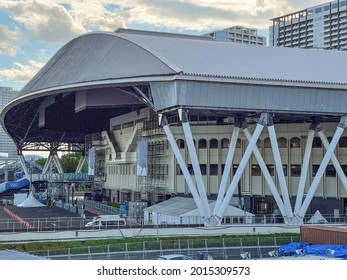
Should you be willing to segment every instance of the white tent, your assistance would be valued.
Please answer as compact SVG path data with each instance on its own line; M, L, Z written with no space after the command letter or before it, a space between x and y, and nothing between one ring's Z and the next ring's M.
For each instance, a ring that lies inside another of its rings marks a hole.
M39 202L35 197L31 191L30 193L26 200L21 203L22 204L16 205L19 207L41 207L45 206L45 205Z
M315 213L307 223L310 224L327 223L327 221L320 212L318 209Z
M145 224L203 224L203 221L195 203L193 198L183 197L175 197L170 199L146 208L144 210L144 220ZM247 223L252 221L252 217L254 214L245 211L236 207L229 205L225 213L225 217L230 217L229 221L232 223L235 221L240 223L240 220L245 218ZM209 200L209 206L212 213L215 206L215 201Z

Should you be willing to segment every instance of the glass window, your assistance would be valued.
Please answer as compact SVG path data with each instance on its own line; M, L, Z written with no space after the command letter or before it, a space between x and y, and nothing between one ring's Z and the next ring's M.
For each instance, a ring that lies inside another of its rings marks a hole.
M236 148L241 148L242 142L241 144L241 139L238 138L237 141Z
M252 176L261 176L261 170L259 165L258 164L254 164L250 167L252 168L251 173L252 171Z
M312 145L313 148L320 148L322 147L322 143L320 138L318 137L314 137Z
M300 148L301 144L300 138L296 137L294 137L290 139L290 147L293 148Z
M282 165L283 169L284 176L288 176L288 167L285 163L285 165Z
M312 165L312 176L315 177L317 172L319 168L319 165Z
M183 175L183 173L178 163L176 166L176 175Z
M347 146L347 137L341 137L339 141L339 147L344 148L346 148Z
M217 149L218 147L218 140L214 138L210 140L210 149Z
M201 172L202 175L206 175L206 164L200 164L200 168Z
M233 174L235 174L237 170L239 165L238 164L234 164L233 167Z
M218 175L218 164L210 164L210 175Z
M269 172L271 176L274 176L274 165L272 164L268 164L266 165Z
M225 138L224 137L221 141L221 147L224 148L229 148L229 139Z
M180 149L184 149L185 147L185 143L183 139L179 139L176 141L179 148Z
M326 177L336 177L336 171L334 166L332 165L327 165L326 170Z
M188 166L187 167L190 174L190 175L194 175L194 171L192 165L193 164L188 164Z
M256 144L258 148L261 148L262 142L260 139L258 139Z
M197 148L202 149L206 149L207 147L207 143L206 139L199 139L198 143L199 147Z
M320 7L315 9L315 13L321 13L322 12L322 8Z
M341 165L341 167L345 175L347 176L347 165Z
M301 165L291 165L291 176L294 177L299 177L301 174Z
M277 141L278 143L278 147L281 148L287 148L287 139L286 139L282 137L280 137L280 139L279 137Z

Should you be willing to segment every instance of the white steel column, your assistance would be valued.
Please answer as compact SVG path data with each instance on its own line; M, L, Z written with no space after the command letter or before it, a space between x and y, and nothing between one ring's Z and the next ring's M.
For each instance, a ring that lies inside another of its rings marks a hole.
M346 191L347 191L347 179L343 171L339 162L334 153L333 153L331 158L331 162L332 162L341 181ZM318 134L326 150L327 150L329 146L329 142L323 131L322 130L318 132Z
M190 190L191 193L197 206L201 216L204 218L207 216L202 205L201 199L193 181L186 165L172 133L169 127L168 121L167 120L165 116L160 116L161 121L160 121L164 131L170 144L175 156Z
M60 159L57 154L56 151L53 156L53 158L58 170L58 173L64 173L61 163Z
M256 158L259 165L261 169L265 179L269 187L279 209L281 213L284 218L287 216L282 199L280 196L275 184L274 183L270 173L260 152L257 146L254 146L253 153ZM249 142L251 138L252 137L251 133L248 128L244 128L243 131Z
M41 174L46 174L50 167L53 159L53 155L54 154L50 153L47 160L46 161Z
M227 182L231 169L234 156L235 149L237 144L237 141L240 129L239 127L235 125L233 129L232 137L231 138L227 155L224 169L223 174L219 188L219 189L215 206L214 213L215 214L217 214L218 210L219 209L225 194L225 190L226 188Z
M19 157L19 159L21 163L22 167L26 177L29 177L30 173L29 175L28 169L26 165L26 162L24 157L23 154L20 154Z
M188 149L189 154L194 172L196 183L197 181L197 187L202 205L207 218L211 217L211 212L209 207L205 186L202 175L197 155L196 150L193 139L192 134L189 123L187 111L181 111L181 108L179 111L180 118L181 116L182 125Z
M83 154L80 158L78 165L77 165L75 173L80 173L82 170L84 164L86 160L86 156L84 155Z
M311 153L312 149L312 145L315 132L313 129L309 129L305 150L302 167L297 193L296 200L295 204L294 213L297 214L302 204L305 186L307 178L308 171Z
M263 122L265 121L266 115L262 114L251 139L242 158L230 185L219 209L216 215L216 219L221 219L224 215L225 211L228 206L231 199L240 179L249 159L252 153L253 149L256 144L259 137L262 131L263 127Z
M271 117L269 117L271 122L268 126L268 130L274 158L275 163L278 177L279 183L281 190L283 200L286 214L287 214L288 219L289 218L293 217L293 213L291 207L288 190L283 170L283 167L280 155L277 139L273 123Z
M316 191L318 187L319 183L328 164L330 160L338 142L340 138L343 133L346 126L346 117L341 117L341 119L333 138L323 158L321 163L308 192L304 201L298 213L298 216L302 218L304 217Z

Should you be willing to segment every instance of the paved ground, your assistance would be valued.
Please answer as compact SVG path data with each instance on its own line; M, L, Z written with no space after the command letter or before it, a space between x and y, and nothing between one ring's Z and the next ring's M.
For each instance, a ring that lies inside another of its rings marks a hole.
M12 206L6 206L7 209L24 221L29 223L32 227L36 229L47 230L62 230L83 229L85 224L88 222L84 219L78 214L69 211L62 208L52 206L40 207L28 207L24 208L11 205ZM0 231L27 230L26 226L19 222L14 218L9 216L4 210L4 206L0 206ZM87 219L90 219L92 215L91 213L87 213Z

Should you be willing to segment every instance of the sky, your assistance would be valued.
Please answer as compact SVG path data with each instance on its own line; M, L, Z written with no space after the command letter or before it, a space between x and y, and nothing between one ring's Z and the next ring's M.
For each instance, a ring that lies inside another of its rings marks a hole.
M240 25L258 29L261 36L268 36L268 27L272 24L270 19L279 16L324 3L329 1L308 0L188 0L35 0L0 0L0 86L11 87L19 91L63 45L78 36L88 32L101 31L113 31L119 28L125 28L190 34L201 35L216 30L236 25Z

